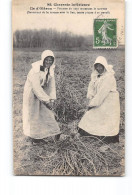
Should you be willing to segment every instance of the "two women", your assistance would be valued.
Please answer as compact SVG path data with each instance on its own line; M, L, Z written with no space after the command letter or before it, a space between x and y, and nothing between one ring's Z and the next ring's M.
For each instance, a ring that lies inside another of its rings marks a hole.
M41 60L32 64L32 68L27 77L24 89L23 102L23 124L24 134L35 139L40 139L45 138L49 136L58 135L61 133L58 125L55 120L53 112L49 108L56 98L56 94L54 74L54 67L55 69L54 60L54 55L52 51L47 50L42 53ZM80 132L82 131L87 132L88 135L100 136L106 139L106 137L110 138L112 142L114 138L118 139L119 128L120 114L119 95L116 88L116 81L114 76L114 72L112 66L108 64L105 58L100 55L96 60L93 67L93 72L91 76L91 81L89 85L88 90L87 97L89 101L88 110L84 115L81 120L79 124Z

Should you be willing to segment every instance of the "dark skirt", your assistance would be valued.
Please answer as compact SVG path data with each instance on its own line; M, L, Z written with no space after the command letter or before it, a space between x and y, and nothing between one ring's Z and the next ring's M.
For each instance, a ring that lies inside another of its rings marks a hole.
M92 136L90 137L95 137L108 144L111 143L119 143L119 134L118 134L115 136L98 136L90 134L80 128L79 127L78 133L80 133L80 135L85 136L90 136L88 137Z

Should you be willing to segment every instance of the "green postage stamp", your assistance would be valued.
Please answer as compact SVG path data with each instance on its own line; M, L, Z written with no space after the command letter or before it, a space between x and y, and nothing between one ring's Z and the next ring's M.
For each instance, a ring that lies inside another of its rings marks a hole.
M117 48L117 20L115 19L95 19L94 22L94 36L93 47L96 48Z

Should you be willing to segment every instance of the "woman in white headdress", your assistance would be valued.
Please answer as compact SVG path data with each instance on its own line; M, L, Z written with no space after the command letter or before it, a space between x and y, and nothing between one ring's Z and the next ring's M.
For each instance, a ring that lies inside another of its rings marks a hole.
M53 52L49 50L45 50L42 54L41 56L41 60L36 62L32 64L32 68L28 74L26 82L24 87L23 100L23 131L25 135L35 139L42 139L51 136L58 135L61 133L58 125L55 119L54 114L51 109L53 103L56 98L56 91L54 73L55 64L54 63L54 56Z
M94 64L93 71L91 76L91 80L88 87L88 91L87 95L88 101L88 110L84 115L78 125L80 129L79 132L81 133L83 129L86 132L90 135L99 136L108 141L114 142L119 141L119 133L120 115L120 111L119 94L116 87L116 79L115 81L113 66L108 64L105 58L101 56L98 56Z

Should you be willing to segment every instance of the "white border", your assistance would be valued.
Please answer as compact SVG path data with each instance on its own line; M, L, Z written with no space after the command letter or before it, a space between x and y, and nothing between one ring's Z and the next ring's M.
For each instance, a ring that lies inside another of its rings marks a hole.
M132 62L131 58L132 54L132 1L128 0L126 6L127 15L126 16L126 39L127 37L126 46L127 44L126 51L126 132L126 176L124 177L84 177L37 177L13 176L12 173L12 108L11 110L12 102L12 92L11 90L12 86L11 84L12 80L11 75L12 71L11 64L12 59L11 54L11 4L10 0L1 0L0 3L0 194L3 195L68 195L79 195L83 194L96 195L132 195Z

